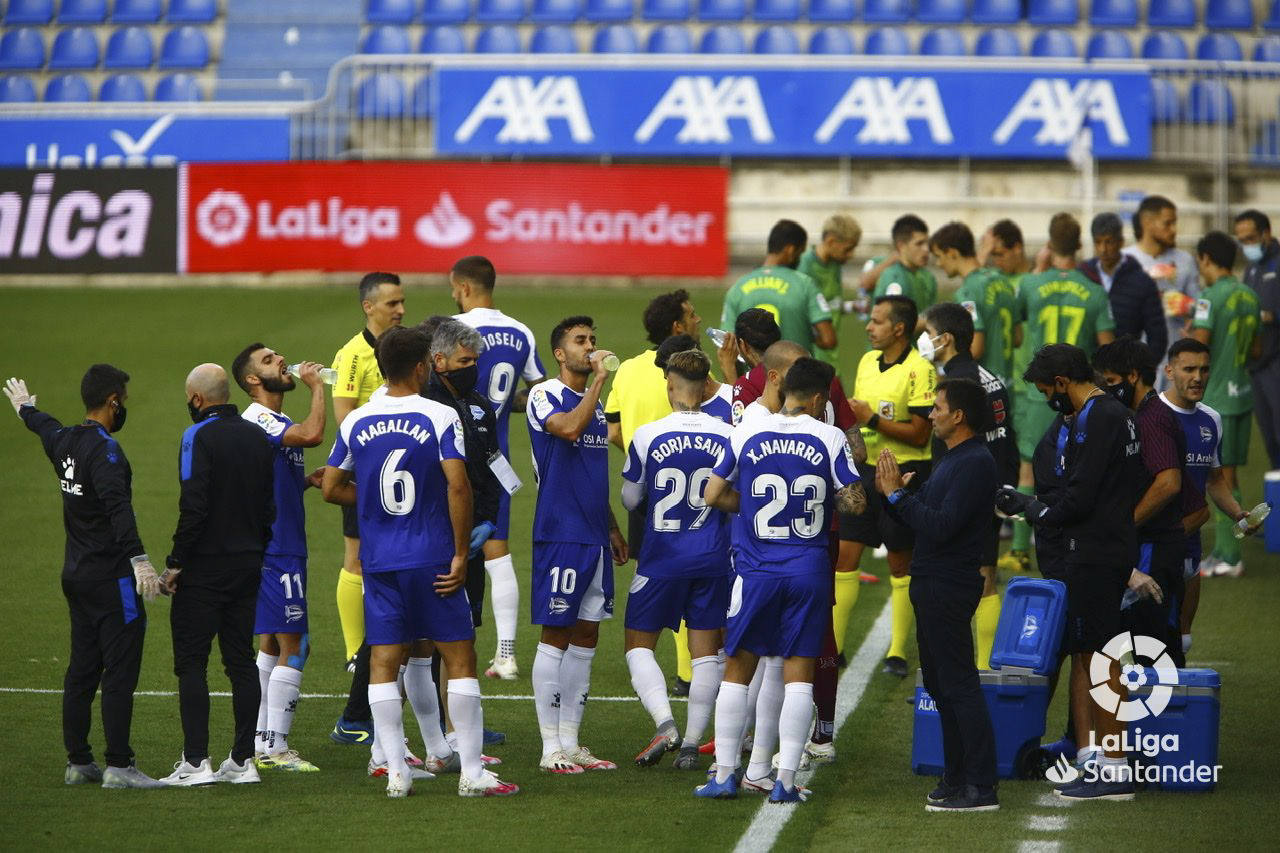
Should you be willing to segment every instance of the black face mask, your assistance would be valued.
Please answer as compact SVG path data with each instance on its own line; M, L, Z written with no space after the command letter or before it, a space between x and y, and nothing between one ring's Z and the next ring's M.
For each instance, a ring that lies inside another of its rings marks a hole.
M201 410L196 407L190 399L187 402L187 406L191 419L193 423L199 423L201 419Z
M1132 408L1132 404L1134 399L1136 390L1134 385L1126 380L1122 380L1121 382L1113 385L1108 385L1105 389L1107 393L1120 402L1127 408Z
M124 405L117 402L113 423L109 431L111 433L119 432L125 425L127 417L127 410Z
M1070 397L1066 391L1055 391L1048 399L1048 405L1054 411L1066 415L1071 414L1074 410Z
M451 371L443 371L439 374L447 379L459 397L464 397L470 394L474 389L478 380L478 364L474 364Z

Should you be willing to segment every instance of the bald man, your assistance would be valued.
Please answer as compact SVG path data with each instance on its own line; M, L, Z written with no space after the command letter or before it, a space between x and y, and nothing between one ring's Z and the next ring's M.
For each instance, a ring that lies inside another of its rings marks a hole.
M225 782L248 783L260 781L253 757L260 688L253 648L253 629L261 569L275 514L273 494L273 450L263 430L240 416L236 406L230 403L227 371L215 364L202 364L189 373L184 389L193 424L183 435L179 455L180 494L178 523L163 580L174 599L170 610L175 672L179 682L179 700L184 739L183 755L166 782L172 786L189 787ZM214 771L209 756L209 695L206 670L214 636L219 642L223 665L231 683L235 734L229 757Z

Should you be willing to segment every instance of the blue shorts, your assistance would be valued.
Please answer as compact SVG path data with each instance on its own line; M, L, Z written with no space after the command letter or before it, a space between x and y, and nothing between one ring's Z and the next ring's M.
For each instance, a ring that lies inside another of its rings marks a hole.
M509 538L511 497L504 489L499 489L499 504L497 516L495 523L495 531L490 538L504 541Z
M677 630L682 619L691 630L717 630L725 627L731 577L727 575L697 578L649 578L637 572L630 587L626 607L625 628L645 632L656 632L664 628Z
M408 643L422 638L438 642L450 642L474 639L471 606L464 588L448 596L438 595L433 585L439 574L447 573L447 568L421 568L363 574L366 642L370 645L391 645Z
M740 648L761 656L817 658L821 652L831 613L831 577L829 573L798 575L776 575L754 572L737 576L731 592L726 627L725 652L731 656Z
M604 546L575 543L534 542L532 568L531 615L533 624L561 627L570 626L579 620L597 622L612 618L614 606L613 564Z
M256 608L254 634L308 634L308 620L305 594L306 576L306 557L266 555L261 573L261 580Z

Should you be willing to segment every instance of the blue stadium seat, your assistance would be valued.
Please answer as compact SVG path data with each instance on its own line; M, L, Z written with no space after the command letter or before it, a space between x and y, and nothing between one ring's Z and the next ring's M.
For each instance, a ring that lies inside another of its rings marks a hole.
M476 20L484 23L517 22L525 19L525 0L479 0L476 10Z
M34 28L22 27L4 32L0 39L0 69L38 69L45 65L45 52L44 43L38 30Z
M1257 134L1257 141L1252 145L1250 150L1251 162L1261 165L1273 166L1280 165L1280 122L1272 120L1261 122Z
M1007 24L1018 23L1022 17L1021 0L974 0L973 6L969 18L972 23L979 24Z
M923 56L964 56L968 54L964 38L958 30L950 28L941 27L932 29L923 34L920 41L918 53Z
M148 31L143 27L131 26L118 29L109 37L103 63L105 69L146 69L152 65L154 58L153 45Z
M101 85L98 97L99 101L110 102L132 102L148 100L145 85L140 78L132 74L118 74L106 78Z
M1262 25L1265 30L1270 31L1275 31L1280 30L1280 0L1273 0L1268 15ZM1271 124L1275 127L1275 122Z
M176 73L161 78L157 83L154 93L154 100L164 102L197 102L203 100L203 95L198 81L193 75L186 73Z
M484 28L477 34L474 46L474 52L491 54L498 53L521 53L520 37L518 31L513 27L505 25L497 25Z
M1228 29L1248 30L1253 28L1254 18L1251 0L1207 0L1204 18L1205 25L1209 30Z
M799 21L801 14L801 7L800 0L754 0L753 18L758 21L769 21L790 22Z
M1079 56L1074 39L1070 33L1064 30L1056 29L1047 29L1038 33L1032 41L1029 55L1035 57L1058 58L1075 58Z
M690 0L644 0L641 9L641 15L645 20L681 22L689 20L692 14L692 6Z
M911 0L865 0L863 15L863 20L869 23L904 23L911 18Z
M1029 0L1027 18L1030 24L1040 26L1074 26L1078 20L1078 0Z
M22 75L2 75L0 79L0 103L31 103L37 101L36 90L30 78Z
M155 23L161 18L162 6L161 0L115 0L111 18L115 23Z
M728 21L739 22L747 18L745 0L699 0L698 7L698 19L705 21Z
M383 24L406 25L412 23L416 13L415 0L367 0L365 16L365 20L372 24Z
M364 39L360 49L360 53L371 54L405 54L411 52L410 40L407 31L399 27L388 25L380 25L371 29Z
M753 44L753 52L757 54L800 54L800 46L799 41L792 29L778 25L771 25L760 30L757 34Z
M1181 109L1180 98L1176 88L1172 82L1167 79L1152 76L1151 81L1152 113L1152 120L1156 123L1174 123L1179 121L1181 117Z
M1189 57L1188 48L1182 38L1172 33L1157 31L1151 33L1144 39L1141 50L1142 59L1169 60L1185 60Z
M918 21L926 23L963 23L966 17L966 0L918 0L915 18Z
M530 42L530 53L550 54L576 53L579 49L571 27L560 25L547 25L540 28L534 32Z
M416 118L426 118L435 114L435 99L432 86L432 78L430 74L426 74L419 79L413 88L410 114Z
M202 29L185 25L173 29L165 37L162 44L158 68L179 68L202 69L208 65L210 57L209 44Z
M99 62L99 45L92 29L87 27L70 27L60 31L54 41L50 54L49 69L87 69L96 67Z
M810 39L808 48L810 54L829 55L852 55L856 53L854 42L847 28L827 26L814 31Z
M532 21L542 23L572 23L578 20L582 13L580 0L534 0L530 17Z
M171 23L208 23L214 21L217 15L217 0L170 0L166 20Z
M868 55L901 56L907 56L912 54L908 38L904 31L895 27L884 27L871 30L867 35L864 47L864 53Z
M1125 60L1133 58L1133 48L1127 37L1120 32L1112 31L1103 31L1093 34L1086 45L1086 59Z
M453 26L443 25L430 27L424 31L419 46L419 52L425 54L458 54L467 52L464 36L461 30Z
M1207 33L1202 36L1197 44L1196 53L1196 59L1214 61L1241 61L1243 57L1241 46L1235 37L1225 33Z
M633 9L631 0L587 0L584 16L587 21L597 23L628 21L633 17Z
M857 12L856 0L810 0L808 8L808 20L815 22L849 22L855 19Z
M49 102L89 102L93 100L91 89L87 81L83 76L76 74L69 74L55 77L49 80L44 93L44 101Z
M59 23L81 23L85 24L98 23L105 21L107 14L107 5L106 0L62 0L59 10L58 19Z
M616 24L600 27L595 34L592 41L592 53L632 54L640 52L640 45L637 35L631 26L622 24Z
M1252 56L1254 62L1280 62L1280 36L1271 35L1259 39L1255 44Z
M975 42L974 55L990 57L1017 57L1022 55L1021 45L1017 36L1013 31L1002 28L992 28L981 33Z
M1192 82L1188 92L1187 107L1187 119L1193 123L1234 123L1234 104L1231 92L1222 81L1201 79Z
M3 23L7 26L22 24L35 24L39 25L48 24L53 18L53 0L10 0L8 7L3 16ZM7 82L11 78L5 78Z
M678 25L668 24L656 28L649 33L645 48L646 52L661 54L690 54L695 52L692 38L687 28Z
M706 54L742 54L747 52L746 44L743 35L738 27L723 25L718 25L707 29L704 33L699 46L699 52Z
M405 114L406 100L405 86L398 76L387 73L375 73L361 82L357 89L356 96L357 116L362 119L392 119L401 117Z
M1136 27L1139 17L1137 0L1091 0L1089 22L1092 27Z
M1152 28L1192 28L1196 26L1197 15L1195 0L1150 0L1147 17L1148 26Z
M456 24L465 22L470 18L471 12L468 0L425 0L422 15L423 22L429 25L434 24Z

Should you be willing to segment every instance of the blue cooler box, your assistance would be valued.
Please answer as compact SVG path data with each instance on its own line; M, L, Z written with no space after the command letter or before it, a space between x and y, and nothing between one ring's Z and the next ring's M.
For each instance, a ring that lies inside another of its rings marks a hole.
M1212 669L1180 669L1178 673L1178 684L1172 685L1168 705L1157 715L1128 723L1128 736L1135 749L1130 752L1131 759L1142 765L1139 780L1168 791L1204 792L1213 790L1216 784L1216 767L1218 761L1220 707L1220 675ZM1179 747L1176 752L1165 752L1162 747L1155 756L1143 754L1142 747L1155 745L1155 739L1168 735L1177 735ZM1147 685L1130 691L1130 699L1148 700L1159 682L1155 670L1147 668ZM1159 767L1158 782L1155 773Z
M1264 523L1265 548L1270 553L1280 553L1280 470L1268 471L1264 476L1264 499L1272 508L1272 512Z
M1058 667L1058 654L1066 623L1066 587L1061 581L1034 578L1018 577L1009 581L1006 588L990 660L992 669L1018 668L1040 675L1048 675Z
M980 675L983 691L991 717L996 741L997 773L1002 778L1014 778L1017 774L1018 760L1024 749L1037 748L1045 730L1046 713L1049 700L1049 686L1047 676L1024 672L981 671ZM941 775L944 763L940 720L932 698L923 686L922 675L918 670L916 687L911 767L913 772L922 775Z

